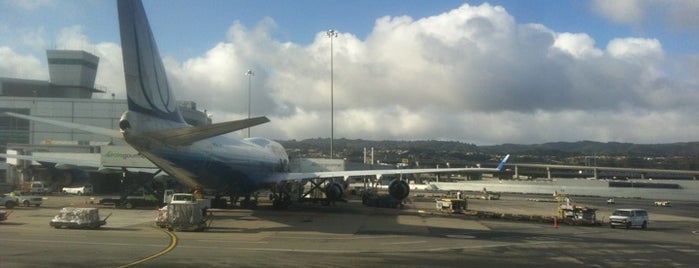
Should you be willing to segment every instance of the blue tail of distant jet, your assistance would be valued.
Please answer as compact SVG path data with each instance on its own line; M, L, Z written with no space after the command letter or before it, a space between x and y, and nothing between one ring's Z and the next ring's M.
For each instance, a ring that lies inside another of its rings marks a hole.
M135 0L118 0L118 7L122 50L129 110L162 119L181 123L185 122L180 112L174 95L170 87L162 61L141 1Z
M510 156L509 154L505 156L505 157L497 167L498 170L502 171Z

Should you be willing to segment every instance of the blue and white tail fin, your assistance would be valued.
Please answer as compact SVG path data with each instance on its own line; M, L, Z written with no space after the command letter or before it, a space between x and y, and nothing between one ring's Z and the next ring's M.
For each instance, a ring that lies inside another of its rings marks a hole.
M505 157L497 167L498 170L502 171L510 156L509 154L505 156Z
M143 6L140 0L117 0L122 49L128 104L128 110L152 116L161 119L182 123L184 122L174 95L169 85L164 67Z

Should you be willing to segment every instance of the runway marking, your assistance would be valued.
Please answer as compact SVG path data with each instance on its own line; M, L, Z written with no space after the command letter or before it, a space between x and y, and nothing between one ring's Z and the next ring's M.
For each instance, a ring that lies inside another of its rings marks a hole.
M178 243L177 237L173 232L169 231L163 228L159 230L161 230L167 234L171 239L170 245L168 247L163 250L152 255L120 267L121 268L129 267L146 262L147 261L157 258L170 252L177 246L177 241Z
M691 232L691 233L695 235L699 235L699 231L695 230Z
M87 245L110 246L132 246L134 243L116 243L90 242L70 241L56 240L34 239L10 239L0 238L0 241L3 241L17 243L29 243L27 244L36 243L43 243L66 244L74 244ZM139 244L139 246L157 247L162 245L148 244Z
M195 240L198 242L203 242L222 243L237 243L256 244L269 244L269 242L267 241L255 241L235 240L221 240L223 239L218 240L214 240L208 239L210 240Z
M404 236L393 235L381 236L373 236L355 235L357 236L339 237L318 237L296 236L274 236L274 239L289 239L312 240L321 240L325 241L330 240L354 240L377 239L385 239L389 238L406 237Z
M413 241L399 242L381 243L383 245L400 245L417 244L426 243L428 242L423 240L421 241Z
M469 239L475 239L476 237L471 235L461 234L453 234L451 235L445 235L446 237L451 238Z

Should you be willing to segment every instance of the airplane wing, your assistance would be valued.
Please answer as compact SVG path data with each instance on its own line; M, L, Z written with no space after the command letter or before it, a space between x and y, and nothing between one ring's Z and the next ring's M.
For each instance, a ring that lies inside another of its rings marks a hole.
M52 163L56 164L56 168L60 169L83 168L97 169L98 172L103 173L119 173L124 171L121 168L107 167L102 166L100 159L96 159L92 154L73 154L69 157L63 157L40 155L27 155L5 154L0 154L0 158L13 159L41 162ZM157 173L160 170L156 168L127 168L131 172Z
M112 129L98 127L80 124L48 119L44 118L26 115L9 112L5 112L7 115L28 120L33 121L44 123L67 128L82 130L88 132L102 135L114 138L123 139L123 135L120 131Z
M74 167L82 167L99 168L101 167L100 160L88 157L81 157L80 154L71 154L71 158L65 158L52 156L30 155L3 154L2 154L0 154L0 157L5 158L42 162L55 163L59 167L69 168Z
M337 171L319 172L295 173L288 173L282 178L277 179L281 181L288 180L299 180L317 178L328 178L341 177L345 179L345 180L350 177L367 176L375 176L378 178L385 175L417 174L432 173L494 173L502 171L509 158L508 154L496 168L447 168L439 169L441 168L431 169L396 169L374 170Z

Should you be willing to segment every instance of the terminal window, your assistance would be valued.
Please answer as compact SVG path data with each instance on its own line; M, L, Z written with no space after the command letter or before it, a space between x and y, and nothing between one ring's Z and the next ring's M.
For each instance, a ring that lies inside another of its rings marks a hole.
M5 147L8 143L25 144L29 144L30 125L29 121L22 119L9 116L4 113L6 112L10 112L29 115L29 109L22 109L0 108L0 146Z

